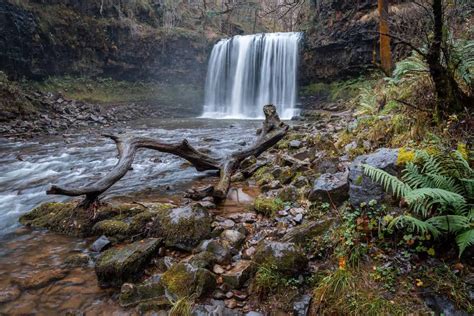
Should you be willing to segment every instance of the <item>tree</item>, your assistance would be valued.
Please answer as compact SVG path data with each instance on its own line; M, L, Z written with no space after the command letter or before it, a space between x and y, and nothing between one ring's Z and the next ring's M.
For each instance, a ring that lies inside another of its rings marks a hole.
M389 9L388 0L378 0L379 23L380 41L380 54L381 66L386 75L391 75L392 67L392 58L390 42L389 29Z

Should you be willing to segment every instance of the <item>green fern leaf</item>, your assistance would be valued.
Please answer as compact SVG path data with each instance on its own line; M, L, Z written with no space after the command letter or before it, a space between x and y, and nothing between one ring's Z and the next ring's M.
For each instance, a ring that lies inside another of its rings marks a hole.
M397 177L393 176L386 172L366 164L364 164L363 167L364 173L368 176L375 182L380 184L384 187L386 191L393 193L397 197L404 197L411 189L409 185L399 180Z
M474 229L470 229L456 236L456 241L459 248L459 256L460 258L462 254L467 247L472 246L474 245Z
M420 220L410 215L402 215L393 219L390 223L388 227L389 229L393 229L395 227L402 228L409 227L414 231L420 234L426 234L430 233L434 238L438 238L441 233L438 228L431 224L431 223Z

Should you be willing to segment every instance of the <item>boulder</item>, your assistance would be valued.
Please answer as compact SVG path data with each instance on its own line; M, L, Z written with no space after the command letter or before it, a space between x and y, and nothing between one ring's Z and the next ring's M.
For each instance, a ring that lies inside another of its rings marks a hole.
M285 242L295 243L301 245L306 244L308 240L310 240L319 235L323 234L330 226L332 222L329 220L320 220L316 221L308 221L298 226L291 228L280 241Z
M367 203L374 199L379 202L385 199L385 192L382 186L372 181L369 177L364 174L362 166L364 164L370 165L370 166L381 169L391 174L396 175L398 170L397 167L398 149L392 149L382 148L370 154L360 156L355 159L350 166L349 171L349 199L351 204L357 207L362 203Z
M239 249L242 245L245 239L245 235L236 230L231 230L227 229L222 232L221 237L223 243L228 245L229 247Z
M193 295L198 298L205 294L213 291L216 286L216 279L214 273L202 268L197 268L188 263L178 263L163 274L161 280L168 294L175 298L181 298Z
M255 263L249 260L240 260L233 266L231 270L228 271L222 275L223 281L233 289L239 289L254 275L256 271L256 267Z
M307 316L309 311L311 301L312 297L311 295L303 295L293 303L293 315L296 316Z
M105 251L101 254L96 263L95 268L100 287L119 286L125 282L136 280L140 275L142 269L147 263L161 244L161 239L155 238L150 238L120 247L115 247Z
M163 238L165 245L169 247L173 247L187 251L191 251L195 247L203 240L211 236L211 225L212 219L207 210L198 205L188 206L190 205L182 207L158 212L158 215L150 230L150 235L154 237L159 237Z
M253 260L259 264L267 264L273 267L280 272L289 275L294 275L304 270L307 265L307 259L302 249L294 243L286 242L269 241L265 240L260 243L257 248Z
M197 248L198 251L211 253L215 257L215 261L220 264L229 261L231 257L231 253L229 248L225 246L220 242L216 240L212 239L210 240L204 240Z
M140 303L148 302L152 300L165 299L165 288L161 282L160 278L150 278L152 279L147 281L142 284L137 285L129 283L124 283L121 288L121 291L119 297L119 302L122 307L128 307L137 305Z
M340 173L331 174L327 173L322 175L315 181L312 189L309 195L309 200L314 202L315 201L330 202L339 205L346 201L349 196L348 195L349 186L347 178L347 173L339 172Z

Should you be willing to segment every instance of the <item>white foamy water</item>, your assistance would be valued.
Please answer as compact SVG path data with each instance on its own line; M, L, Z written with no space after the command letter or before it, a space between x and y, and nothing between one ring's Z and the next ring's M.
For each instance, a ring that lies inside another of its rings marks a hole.
M301 33L291 32L293 33L273 33L239 36L219 41L213 48L209 62L206 82L204 112L202 116L206 118L258 119L263 118L262 109L265 104L274 104L279 114L282 119L290 119L299 113L296 108L297 94L297 74L300 42L302 37Z
M42 139L38 141L14 141L0 138L0 236L18 227L18 216L47 201L65 201L68 197L46 195L46 191L50 184L71 185L81 185L93 182L110 170L117 162L117 154L115 144L110 140L94 136L80 135L63 139ZM196 120L179 122L170 129L150 128L130 131L133 135L157 138L167 142L176 142L186 138L196 147L205 147L212 150L213 155L224 156L237 149L235 144L241 141L251 142L259 124L248 122L228 122ZM181 192L182 187L205 175L184 164L184 160L172 155L149 150L144 150L136 155L132 171L105 193L106 196L121 195L147 189L159 190L165 192L168 186L176 187L176 191Z

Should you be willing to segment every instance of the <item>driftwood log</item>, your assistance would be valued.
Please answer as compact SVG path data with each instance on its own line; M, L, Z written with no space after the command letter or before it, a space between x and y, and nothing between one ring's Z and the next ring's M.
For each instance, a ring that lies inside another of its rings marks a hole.
M164 143L154 139L142 137L127 137L123 138L115 135L103 135L112 139L116 144L119 156L119 160L112 170L106 175L94 183L78 188L70 188L53 185L47 190L47 194L74 196L80 196L85 195L85 200L80 204L86 208L96 202L101 194L102 194L123 177L131 168L137 150L143 148L155 150L176 155L188 161L199 171L208 171L212 170L219 171L220 179L217 185L213 187L207 188L202 192L202 196L213 196L216 200L221 200L226 198L231 182L231 177L238 169L242 161L246 158L252 156L257 157L274 145L286 135L289 126L281 122L274 106L272 105L266 105L263 109L265 117L262 128L254 144L242 150L233 153L223 159L214 158L192 147L186 139L179 143Z

